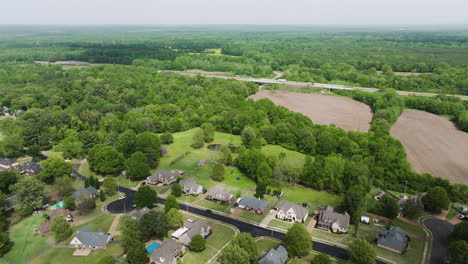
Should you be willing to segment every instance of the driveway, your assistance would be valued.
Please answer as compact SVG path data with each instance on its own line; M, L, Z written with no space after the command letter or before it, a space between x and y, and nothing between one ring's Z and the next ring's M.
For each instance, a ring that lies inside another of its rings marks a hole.
M448 244L448 237L449 233L453 231L453 225L448 222L444 220L434 218L430 218L423 221L423 225L429 229L432 234L432 247L431 254L429 262L431 264L438 264L445 263L446 251Z
M133 210L135 208L133 207L134 201L134 196L136 191L132 190L131 189L119 186L117 191L124 193L126 196L126 198L118 200L116 200L108 204L107 209L110 213L117 214L125 213Z

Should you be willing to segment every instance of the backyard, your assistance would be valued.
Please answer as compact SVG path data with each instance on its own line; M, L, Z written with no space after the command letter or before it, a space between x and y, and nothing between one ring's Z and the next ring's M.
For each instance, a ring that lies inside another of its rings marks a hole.
M283 200L287 200L298 204L307 203L310 214L313 212L316 207L328 205L334 207L336 207L342 203L343 197L321 191L318 191L311 189L299 186L295 186L293 187L288 187L285 189L283 189L284 195L280 198Z

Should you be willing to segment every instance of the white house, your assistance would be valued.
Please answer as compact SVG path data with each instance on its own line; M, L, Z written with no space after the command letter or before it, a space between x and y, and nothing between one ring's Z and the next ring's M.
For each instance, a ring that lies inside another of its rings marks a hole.
M88 248L93 250L98 249L106 249L108 244L113 240L111 235L104 234L103 232L92 232L88 227L84 227L78 230L76 235L69 244L73 247L82 249L84 248Z
M284 200L283 200L278 203L277 208L277 213L276 217L280 219L293 221L300 222L305 222L308 216L308 212L307 208L301 206L291 202Z
M184 194L189 195L196 194L200 194L203 190L203 186L199 184L197 184L195 180L193 178L190 178L182 180L179 183L181 187Z

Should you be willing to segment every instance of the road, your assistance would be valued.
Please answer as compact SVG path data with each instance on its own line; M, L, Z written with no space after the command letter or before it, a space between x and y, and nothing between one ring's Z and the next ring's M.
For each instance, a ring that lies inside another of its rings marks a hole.
M445 263L446 251L448 244L448 237L449 233L453 231L453 225L447 221L439 219L433 218L428 218L423 221L423 225L429 229L432 234L432 247L431 254L429 262L431 264L438 264Z
M242 232L250 233L254 237L267 236L282 240L286 234L284 233L265 228L252 224L235 219L209 211L195 207L189 206L185 204L180 204L180 209L184 211L199 215L222 222L232 225L238 228ZM122 187L119 187L120 191L125 193L127 197L124 199L115 201L110 203L107 208L110 213L121 213L133 210L134 191L130 189ZM347 250L343 248L319 242L313 240L313 248L314 250L337 258L346 260L348 256ZM166 199L158 198L158 203L164 204ZM386 263L376 259L376 263L381 264Z
M204 76L210 78L233 79L240 81L251 82L259 84L277 84L290 86L303 87L315 87L334 90L358 90L368 92L377 92L381 90L377 88L361 87L342 86L342 85L331 84L313 83L293 81L281 81L273 79L265 78L255 78L236 76L225 76L219 75L201 74ZM424 96L431 97L436 96L439 94L433 93L413 92L409 91L405 91L397 90L398 95L411 95ZM178 71L166 70L163 72L172 72L189 76L195 76L200 73L195 73L183 71ZM464 100L468 100L468 96L462 95L450 95L453 96L458 97Z

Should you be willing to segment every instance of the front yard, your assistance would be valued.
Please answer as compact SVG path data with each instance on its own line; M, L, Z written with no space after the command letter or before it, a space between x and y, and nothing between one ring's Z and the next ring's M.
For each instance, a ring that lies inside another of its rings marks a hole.
M309 212L312 213L316 207L328 205L334 207L336 207L343 202L343 197L321 191L319 191L299 186L294 187L288 187L283 190L284 194L280 199L283 200L287 200L298 204L307 203L308 205Z
M197 205L213 210L225 213L230 213L231 204L228 204L220 203L204 199L198 202Z

